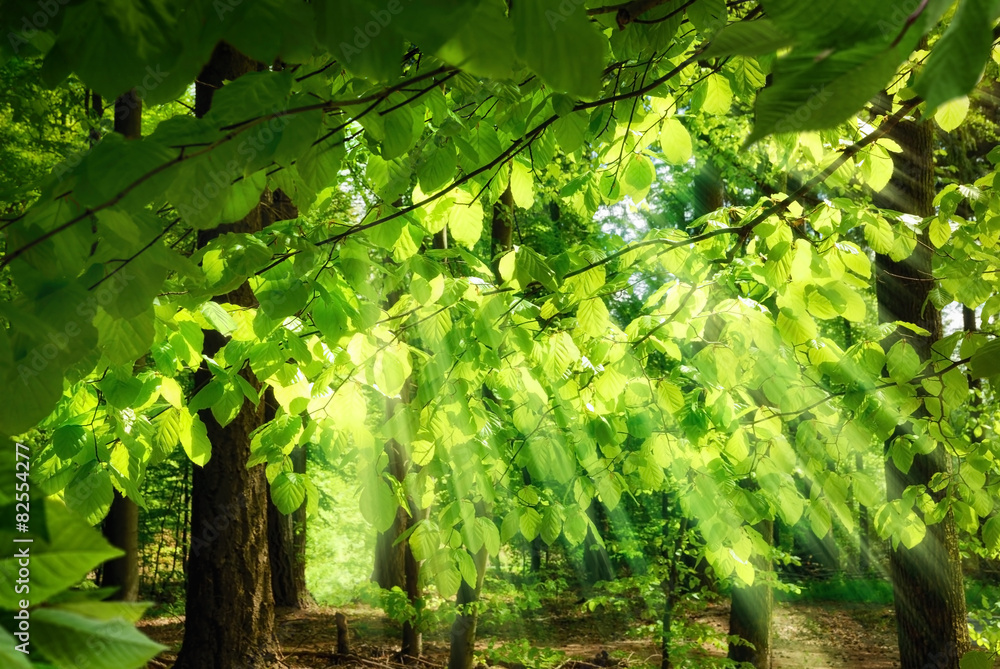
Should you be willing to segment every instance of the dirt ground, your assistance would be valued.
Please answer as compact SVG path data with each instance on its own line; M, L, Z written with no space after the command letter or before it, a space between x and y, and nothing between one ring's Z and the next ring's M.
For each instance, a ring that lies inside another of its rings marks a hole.
M776 603L773 624L772 669L896 669L900 667L895 635L894 614L891 607L838 603ZM708 610L700 619L724 634L728 626L728 611L722 607Z
M774 616L773 669L895 669L900 667L896 648L893 613L890 607L836 603L777 603ZM318 607L307 610L278 612L276 626L288 669L315 669L335 666L386 667L399 665L379 614L371 609L340 609L351 621L352 656L345 662L335 655L334 609ZM660 666L659 645L653 641L604 638L568 621L552 620L553 625L563 629L548 645L566 654L566 659L559 665L560 669L585 669L616 664L623 667ZM149 665L158 669L172 666L183 635L183 619L174 617L142 621L140 626L150 637L171 648ZM447 665L447 645L442 640L428 640L421 666L438 669ZM724 604L709 607L695 619L724 634L728 624L728 610ZM706 654L720 656L724 650L706 647ZM613 659L609 662L602 660L602 651L607 651Z

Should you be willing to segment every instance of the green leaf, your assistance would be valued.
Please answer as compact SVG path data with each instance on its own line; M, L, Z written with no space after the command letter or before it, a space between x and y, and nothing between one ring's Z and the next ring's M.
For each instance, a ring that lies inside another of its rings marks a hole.
M979 650L971 650L962 655L959 665L960 669L993 669L994 665L994 654L987 651Z
M404 46L400 23L396 18L402 11L402 2L393 2L383 5L365 0L356 0L351 2L323 3L316 5L317 37L342 66L361 76L382 81L394 79L400 72Z
M646 196L656 176L654 166L649 158L640 154L632 154L627 159L622 175L622 194L629 197L636 203L641 202Z
M544 258L527 246L520 246L514 255L514 277L523 289L536 281L551 291L557 290L558 286L555 274L546 262Z
M534 202L534 188L532 171L530 167L519 161L513 161L511 165L510 184L510 188L515 204L519 207L526 209L530 209Z
M878 145L874 145L864 153L864 158L861 167L861 174L866 184L875 192L880 192L887 186L893 174L894 164L886 149Z
M76 584L98 565L108 560L122 555L121 551L111 545L83 519L68 509L60 502L53 499L45 499L45 513L49 536L48 542L36 537L30 547L31 563L31 604L36 605L42 603L55 594ZM0 559L0 606L14 611L23 595L16 593L16 582L19 566L17 556Z
M583 5L557 0L523 0L513 4L510 13L515 32L517 53L542 80L557 91L588 99L594 98L599 92L602 73L605 66L606 41L588 19Z
M266 70L245 74L226 84L213 94L211 108L205 119L218 128L270 115L276 110L287 106L286 99L291 89L293 81L290 70L273 71Z
M727 19L727 9L726 0L698 0L688 8L688 18L695 27L703 34L711 34L725 26Z
M768 19L760 19L752 21L740 21L727 26L714 35L708 48L703 55L705 59L729 55L754 56L770 53L788 45L792 42L792 38L780 31L774 23Z
M880 216L870 216L865 219L864 235L866 240L874 252L883 254L887 253L892 249L894 238L892 229L886 220Z
M559 145L565 154L572 154L584 143L589 123L589 118L586 111L580 110L558 118L552 125L552 130Z
M500 538L503 543L507 543L516 535L520 528L519 521L519 515L517 511L513 510L506 515L503 521L500 531Z
M237 323L221 305L213 301L209 301L201 305L199 309L201 313L216 330L225 335L231 334L237 327Z
M395 496L384 481L380 478L372 478L362 489L360 500L360 507L362 515L377 531L384 532L391 527L395 519L398 504Z
M196 465L203 467L207 464L211 457L212 445L207 436L207 428L198 415L191 413L187 408L179 411L178 428L178 435L182 446L189 459Z
M34 611L32 615L32 643L40 653L58 667L68 669L80 666L82 649L100 649L99 652L86 652L86 666L96 669L135 669L145 666L147 662L166 648L154 642L135 629L131 623L119 617L108 620L95 620L67 610L48 608Z
M385 135L382 141L382 156L383 160L389 161L405 154L414 144L423 126L422 118L416 118L411 105L404 105L395 108L383 118ZM391 103L393 98L389 97Z
M582 301L578 309L577 316L578 322L583 331L592 337L599 338L607 335L607 331L610 320L610 316L607 308L601 298L590 298Z
M692 156L692 141L689 133L682 123L677 118L669 118L664 120L659 137L659 143L665 160L676 165L686 164Z
M478 577L476 566L472 556L464 549L458 549L453 552L456 559L459 571L464 581L471 587L475 588L477 583Z
M846 120L882 89L894 74L904 52L901 46L886 50L882 44L860 44L862 45L829 53L820 53L799 49L779 59L774 68L774 83L759 93L756 101L754 128L746 143L750 144L772 133L791 133L830 128Z
M457 167L457 156L454 142L448 141L441 144L430 143L426 146L416 169L417 176L420 188L424 193L432 194L444 186L450 183L455 174Z
M934 114L934 119L944 132L950 132L958 128L965 119L969 110L969 106L970 102L968 96L963 96L955 98L941 105Z
M154 335L154 315L151 305L145 312L134 317L125 319L116 319L102 309L98 310L94 323L98 331L98 341L103 353L113 365L130 364L150 350Z
M270 487L272 500L280 512L284 514L290 514L299 508L306 499L306 481L304 475L286 471L282 471L273 480Z
M936 217L929 224L928 235L931 242L935 248L940 248L946 244L950 238L952 232L950 222Z
M93 525L103 520L111 506L114 493L109 472L95 460L89 460L77 473L67 486L64 492L64 500L67 506L86 520L89 524Z
M514 34L513 28L501 3L491 2L478 2L475 10L469 19L448 42L438 50L437 57L473 75L495 79L508 79L512 76L516 58Z
M27 654L19 651L14 648L20 643L5 629L0 627L0 661L6 667L10 669L32 669L33 666L29 659Z
M575 506L568 510L566 519L563 526L563 533L570 545L573 546L580 545L586 537L589 525L585 512Z
M975 378L990 377L1000 374L1000 339L995 339L984 344L972 355L969 364L969 370L971 375Z
M692 107L707 114L718 115L724 115L729 113L732 102L732 92L728 79L719 74L711 74L703 81L695 86L692 98Z
M531 541L538 536L542 523L542 516L533 508L529 507L521 510L519 514L519 524L521 533L527 541Z
M969 93L977 83L989 58L993 42L992 27L1000 9L1000 3L996 0L961 0L952 20L932 51L915 84L915 91L925 99L928 111L932 113L941 104Z
M905 341L898 341L888 352L886 358L887 370L891 379L897 383L907 383L913 380L921 369L922 365L918 355L913 347Z
M373 373L374 381L379 391L388 397L398 396L401 391L409 373L409 365L405 358L405 351L391 346L382 351L376 358Z
M462 574L456 569L450 568L438 571L435 578L438 590L440 596L447 599L456 595L462 582Z
M983 526L982 533L984 545L989 552L995 555L1000 551L1000 516L995 515L988 519Z
M56 429L52 434L52 444L56 454L60 458L66 460L70 459L77 455L87 444L88 440L88 432L82 425L65 425Z
M563 518L563 513L561 507L554 506L550 506L545 511L542 517L540 529L540 535L545 543L549 545L553 544L562 532Z
M491 557L496 557L499 552L501 542L500 537L500 533L495 524L490 518L482 517L476 518L476 525L482 535L484 548Z
M175 379L168 377L162 377L159 390L160 396L175 408L180 409L183 402L183 393L179 385Z
M449 210L447 219L450 236L459 244L468 248L472 249L482 236L483 222L483 209L480 200L473 201L465 192L455 199Z

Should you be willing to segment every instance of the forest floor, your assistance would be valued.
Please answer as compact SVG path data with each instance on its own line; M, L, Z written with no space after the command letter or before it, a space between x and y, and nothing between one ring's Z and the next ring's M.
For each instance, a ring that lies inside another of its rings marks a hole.
M773 669L893 669L899 667L892 607L836 602L777 602L774 615ZM380 611L370 608L340 609L351 621L351 657L342 659L336 656L335 609L317 607L306 610L278 612L276 627L288 669L312 669L335 666L378 667L401 667L393 653L391 626L386 624ZM524 665L565 669L593 669L607 666L630 667L660 667L659 644L651 639L624 639L620 629L608 629L581 615L554 616L546 622L545 649L537 652L523 646L509 654L502 651L501 640L486 638L477 645L490 657L519 656L521 662L496 660L498 665L513 669L525 669ZM142 621L139 626L148 636L170 648L148 666L158 668L171 667L183 636L183 618L167 617ZM728 625L728 606L722 602L710 605L689 620L724 635ZM424 656L418 666L440 669L447 665L448 649L445 635L435 635L424 642ZM705 643L701 652L710 657L723 657L725 649ZM706 658L705 665L713 664Z

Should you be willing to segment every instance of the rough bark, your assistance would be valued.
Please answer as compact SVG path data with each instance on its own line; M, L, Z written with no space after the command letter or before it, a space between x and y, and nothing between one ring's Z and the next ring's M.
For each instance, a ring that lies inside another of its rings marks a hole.
M124 551L124 555L103 565L101 582L102 586L117 587L117 591L110 599L133 602L138 601L139 593L138 529L139 509L135 501L123 496L115 489L113 500L103 524L103 536L114 546ZM116 98L114 109L114 131L129 139L141 138L141 100L134 89ZM100 97L95 95L95 110L99 109Z
M204 467L194 467L192 488L191 547L188 563L185 637L175 667L179 669L250 669L279 666L267 536L267 509L268 487L263 464L247 469L252 432L264 422L263 405L244 402L238 414L227 426L220 425L208 408L199 412L212 446L212 457ZM221 42L197 79L195 110L200 117L211 108L212 93L226 81L263 67ZM254 233L272 222L269 203L258 206L243 221L198 233L199 247L226 231ZM258 306L247 282L220 300L250 308ZM211 330L205 331L204 354L213 358L227 341L221 333ZM195 375L196 386L205 385L212 377L205 365ZM261 384L248 369L240 373L258 392Z
M954 518L950 510L943 520L928 527L923 541L910 550L901 545L890 552L890 573L893 581L899 650L902 669L922 669L931 666L942 669L958 669L960 657L969 645L961 561ZM882 345L886 350L904 335L923 361L930 358L932 346L942 335L941 315L928 298L934 284L932 273L932 246L923 234L912 255L899 263L882 254L876 257L876 284L880 321L887 322L902 320L924 328L931 334L922 336L907 332L890 336ZM894 172L890 183L877 200L879 206L923 217L933 215L934 178L933 133L929 123L903 121L892 130L889 136L903 148L901 153L893 154ZM891 457L886 457L885 471L888 501L898 500L910 485L927 485L934 473L951 471L951 459L941 444L927 455L916 454L908 471L899 470ZM885 444L887 455L895 438L907 435L907 425L903 422ZM942 499L947 490L929 494L936 500ZM923 417L922 409L914 418Z

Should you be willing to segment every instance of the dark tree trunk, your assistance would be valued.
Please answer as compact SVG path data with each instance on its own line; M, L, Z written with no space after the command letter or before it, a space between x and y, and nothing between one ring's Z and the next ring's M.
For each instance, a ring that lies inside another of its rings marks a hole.
M868 574L871 570L871 553L869 529L869 515L868 508L858 501L858 572L863 575ZM855 470L862 473L864 469L863 457L861 453L857 453L855 457Z
M306 549L307 527L307 505L303 504L293 512L292 517L293 538L292 545L292 553L294 557L294 568L293 572L295 586L301 608L307 606L314 602L306 586ZM294 449L291 454L294 473L304 474L307 472L308 452L308 445L303 445Z
M133 602L138 601L139 591L138 530L139 510L135 501L123 496L115 489L112 503L103 525L103 536L114 546L125 552L123 556L108 562L103 566L101 585L119 588L111 599ZM114 130L128 139L137 139L141 137L141 100L134 89L116 98L114 109ZM95 94L94 103L95 111L100 109L100 97Z
M295 575L294 536L292 515L282 514L269 496L267 504L267 522L272 593L276 607L302 608L302 603L299 598Z
M138 601L139 584L138 561L138 527L139 509L134 501L123 496L115 489L114 498L103 526L103 533L108 542L125 553L122 557L106 562L103 567L101 583L102 587L115 587L119 589L108 599L132 602Z
M477 572L477 582L474 588L463 580L459 589L456 600L459 610L451 628L450 639L450 649L448 669L473 669L474 649L478 619L479 597L488 561L488 553L484 547L473 557Z
M476 583L474 587L462 580L456 599L458 614L453 623L450 634L450 649L448 669L472 669L478 619L479 597L488 561L487 549L483 547L473 558L477 573ZM497 256L512 248L512 227L514 207L513 196L508 182L508 186L494 205L492 219L491 252L493 259L493 269L499 284L500 280ZM540 566L540 553L532 541L532 573L537 573ZM477 516L488 516L486 504L479 502L476 506ZM524 485L530 485L531 479L527 470L522 470Z
M672 647L672 623L674 609L678 598L679 572L680 557L684 544L688 526L688 518L682 518L679 529L675 537L671 531L671 519L674 514L675 496L663 491L661 499L661 506L664 523L663 532L663 543L664 557L667 569L667 576L660 582L664 595L664 604L661 639L661 669L674 669L674 665L670 657L670 651Z
M890 553L890 569L894 590L898 640L902 669L923 669L929 666L942 669L958 669L960 657L969 645L963 583L957 533L953 515L950 510L944 519L929 526L922 542L910 550L901 545ZM934 283L932 273L932 247L924 233L919 240L911 257L898 263L880 254L876 259L876 284L880 320L884 322L905 321L925 328L931 335L922 337L906 331L905 336L922 360L930 359L932 344L942 336L941 315L928 298ZM880 206L923 217L933 215L934 177L933 132L929 123L903 121L892 130L889 136L903 148L901 153L893 154L894 170L892 180L878 200ZM941 444L927 455L916 454L908 471L901 471L888 456L885 465L887 496L889 501L898 500L909 485L926 486L937 472L951 472L951 460ZM887 457L894 438L905 436L909 430L904 423L886 443ZM886 350L904 335L894 334L882 344ZM944 497L946 489L930 495L937 501ZM921 409L914 417L927 416Z
M512 248L514 201L509 184L494 207L491 232L491 258L493 262L495 274L498 263L498 257Z
M693 189L693 214L695 219L717 210L724 206L725 188L720 169L709 159L694 178Z
M267 519L269 554L271 569L271 584L275 607L304 608L310 603L304 580L304 526L300 528L296 526L298 522L304 523L305 504L291 514L282 514L268 494L267 507ZM268 386L263 397L265 423L273 420L276 414L277 404L272 389ZM297 446L290 455L295 473L305 473L305 447ZM301 521L296 517L301 515Z
M375 568L372 578L383 590L398 587L406 593L411 604L419 611L422 607L422 594L419 584L419 574L420 564L414 556L407 540L397 542L398 537L405 532L422 517L423 513L409 494L406 495L409 508L399 507L393 526L377 537ZM408 620L403 622L400 654L405 664L421 656L422 650L422 636L418 620ZM394 440L389 440L384 447L389 460L389 473L404 486L410 463L405 446ZM413 389L409 380L404 386L400 399L387 399L387 417L393 416L399 406L408 401ZM390 297L390 302L396 301Z
M264 405L244 402L236 417L225 427L218 423L209 409L198 412L212 446L212 457L204 467L194 467L192 484L191 545L187 574L186 618L183 643L175 668L180 669L251 669L277 666L278 645L275 633L267 527L268 486L263 465L246 468L251 454L251 433L264 422ZM197 80L195 108L199 118L210 109L212 95L224 82L263 67L221 42ZM271 222L270 207L261 205L238 223L198 233L199 247L226 231L255 233ZM248 282L222 298L227 302L247 307L258 306ZM213 358L227 341L221 333L211 330L205 331L204 354ZM203 386L213 377L205 364L195 375L196 386ZM240 372L258 392L261 384L248 369Z
M602 545L589 529L583 543L584 559L584 565L589 584L593 584L599 581L610 581L614 579L614 573L609 555L604 545ZM595 527L601 528L602 535L607 524L607 520L603 507L598 500L594 499L588 508L587 513Z
M871 554L869 528L869 512L868 507L858 501L858 572L863 575L868 574L871 570ZM850 348L854 343L852 326L849 320L842 318L844 333L844 349ZM855 456L855 471L864 472L863 454L859 452Z
M769 669L771 665L771 624L773 605L772 591L766 575L771 569L770 559L758 556L753 559L753 564L758 573L753 585L749 587L734 585L732 590L729 634L740 638L751 645L730 643L727 657L738 662L746 662L756 669ZM762 520L754 527L770 545L773 540L773 522L769 520Z

